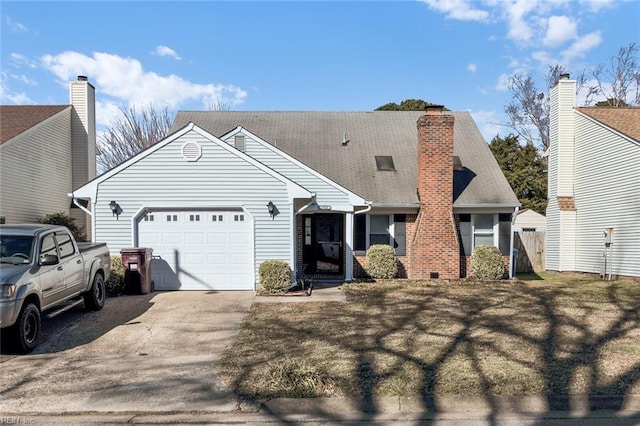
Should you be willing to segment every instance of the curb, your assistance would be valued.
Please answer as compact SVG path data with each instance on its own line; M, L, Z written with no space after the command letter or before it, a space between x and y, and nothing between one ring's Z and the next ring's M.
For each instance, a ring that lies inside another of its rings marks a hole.
M455 413L478 412L521 413L546 413L552 411L565 411L571 413L581 413L606 410L611 411L636 411L640 413L640 395L615 396L595 395L543 396L436 396L424 399L416 397L380 397L369 400L358 400L350 398L281 398L255 403L241 402L239 407L242 412L264 412L282 414L370 413L399 413L403 414L420 413Z

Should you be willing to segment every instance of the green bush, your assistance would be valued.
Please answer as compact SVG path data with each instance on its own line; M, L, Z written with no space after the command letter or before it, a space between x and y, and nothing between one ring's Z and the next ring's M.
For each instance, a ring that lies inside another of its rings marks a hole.
M260 282L264 289L270 292L275 292L280 291L287 287L291 284L291 270L289 266L286 262L278 260L269 260L262 262L259 268L259 274Z
M48 224L62 226L66 226L72 234L77 241L86 241L86 237L83 227L78 227L75 223L75 219L71 217L63 212L56 212L58 213L49 214L39 220L40 224Z
M119 294L124 292L126 288L124 276L125 270L121 257L117 256L111 256L111 268L110 275L109 279L105 282L105 286L108 293L113 294Z
M505 268L500 250L494 246L485 245L475 247L471 262L471 275L475 278L483 280L497 280L502 278L505 272Z
M376 244L371 246L367 251L364 269L369 276L373 278L388 279L397 277L398 271L398 259L393 248L391 246L384 244Z

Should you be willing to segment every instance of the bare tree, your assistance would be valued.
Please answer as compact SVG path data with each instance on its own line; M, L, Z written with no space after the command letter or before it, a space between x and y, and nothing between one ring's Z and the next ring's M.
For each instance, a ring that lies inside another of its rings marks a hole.
M638 56L640 52L640 46L634 42L619 49L617 55L610 57L608 64L600 64L590 72L595 80L595 84L593 87L597 95L604 96L607 101L603 101L607 106L618 107L622 107L630 105L640 106L640 69L638 60Z
M145 109L144 105L139 112L134 105L128 109L120 107L121 115L113 119L106 131L98 136L97 145L97 164L99 172L107 171L132 157L141 151L151 146L167 135L173 119L167 108L160 110L154 109L150 103Z
M566 72L566 68L558 64L548 67L545 77L546 87L544 92L538 89L531 73L512 75L509 80L508 87L513 99L504 107L508 120L506 125L514 131L528 145L544 149L549 148L549 101L548 90L558 79L560 75Z

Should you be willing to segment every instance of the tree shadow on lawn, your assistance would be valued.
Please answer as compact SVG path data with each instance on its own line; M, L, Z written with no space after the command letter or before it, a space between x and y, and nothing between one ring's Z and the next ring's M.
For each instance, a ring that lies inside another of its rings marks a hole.
M636 340L640 337L640 290L615 284L576 288L569 286L533 286L520 282L501 284L463 284L412 286L405 288L376 288L377 284L362 284L348 292L350 303L340 306L325 304L273 308L265 306L255 307L234 345L223 359L223 369L242 371L232 376L232 390L248 399L266 399L282 396L282 389L256 390L250 385L265 371L265 365L281 363L285 357L303 360L318 367L340 394L355 397L360 411L371 414L382 412L377 395L418 396L425 413L435 414L446 409L442 404L442 396L464 397L468 395L481 398L490 411L488 418L494 424L500 411L528 412L518 396L543 396L548 412L576 410L576 403L584 404L585 419L598 410L621 411L631 392L640 393L640 351ZM328 352L345 365L338 369L325 359L327 354L314 354L312 347L329 347ZM244 351L244 357L228 357L238 349ZM267 310L289 310L284 316ZM327 418L338 419L337 414L326 412Z

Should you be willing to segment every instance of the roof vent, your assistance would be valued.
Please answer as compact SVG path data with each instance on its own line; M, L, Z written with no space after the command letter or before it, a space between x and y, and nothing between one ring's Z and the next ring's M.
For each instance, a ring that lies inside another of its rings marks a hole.
M243 135L235 135L234 138L234 144L235 148L243 152L246 152L246 145L245 136Z
M182 147L182 155L187 161L192 162L198 161L202 155L202 148L198 143L194 142L186 142Z
M375 156L376 165L378 171L396 171L392 156Z

